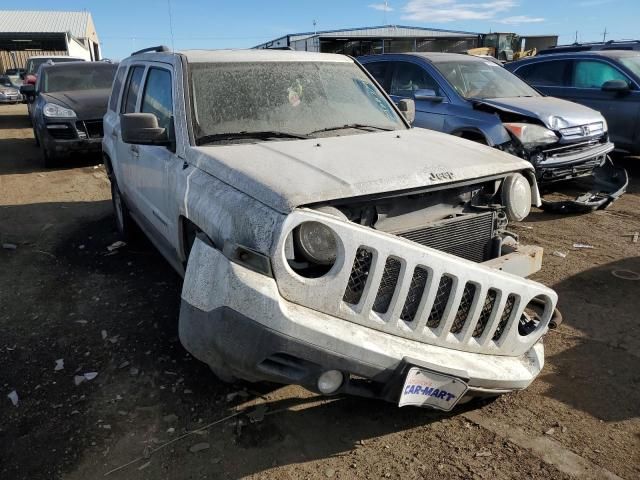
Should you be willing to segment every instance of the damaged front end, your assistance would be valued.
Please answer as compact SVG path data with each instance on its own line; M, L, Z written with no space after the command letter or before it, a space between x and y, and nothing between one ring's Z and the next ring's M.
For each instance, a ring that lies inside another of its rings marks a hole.
M494 102L484 101L476 103L476 108L487 110L499 115L512 140L506 144L500 145L500 149L529 161L535 168L537 180L543 193L542 208L546 211L561 213L581 213L606 208L626 192L628 177L626 170L615 166L609 156L615 147L609 140L606 121L601 117L584 124L585 119L568 119L558 116L546 116L539 114L540 118L533 118L516 111L510 110L502 105L498 109ZM549 194L559 182L563 182L564 195L560 198ZM572 188L565 188L570 181L577 189L573 198L567 198ZM549 100L545 97L540 100Z

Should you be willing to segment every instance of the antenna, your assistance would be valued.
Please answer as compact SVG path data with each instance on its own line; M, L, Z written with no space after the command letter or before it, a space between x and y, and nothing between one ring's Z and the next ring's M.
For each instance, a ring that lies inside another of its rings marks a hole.
M168 12L169 22L171 41L171 47L172 51L175 51L174 41L173 24L172 17L171 0L167 0Z
M605 29L603 33L603 43L606 42L606 38L608 33L607 30L606 26Z
M387 13L389 8L388 5L388 1L386 0L384 2L384 23L386 26L387 22Z
M317 33L317 22L314 18L313 23L314 31L314 35L318 34Z

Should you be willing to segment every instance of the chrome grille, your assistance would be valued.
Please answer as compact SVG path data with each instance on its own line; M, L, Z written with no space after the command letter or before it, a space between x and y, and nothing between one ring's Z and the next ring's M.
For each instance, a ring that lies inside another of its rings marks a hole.
M450 219L424 228L398 233L398 236L412 241L471 261L482 262L489 259L491 243L494 233L494 212L489 212L480 214L468 214L461 217Z
M100 119L96 120L76 121L76 127L80 132L84 132L88 138L103 138L103 121Z

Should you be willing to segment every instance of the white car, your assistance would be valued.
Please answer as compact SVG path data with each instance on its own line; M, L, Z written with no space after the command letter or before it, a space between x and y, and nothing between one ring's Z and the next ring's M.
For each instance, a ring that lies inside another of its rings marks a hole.
M445 410L476 396L493 396L527 387L542 370L544 359L542 338L555 318L556 292L525 277L541 268L542 248L521 246L507 228L509 220L521 220L540 199L531 164L497 150L451 136L410 126L413 102L406 99L398 109L371 76L353 58L337 55L267 50L170 52L161 47L137 52L120 63L104 124L103 152L112 190L117 227L125 236L135 221L184 279L179 327L182 344L223 379L263 380L300 384L324 394L345 392Z

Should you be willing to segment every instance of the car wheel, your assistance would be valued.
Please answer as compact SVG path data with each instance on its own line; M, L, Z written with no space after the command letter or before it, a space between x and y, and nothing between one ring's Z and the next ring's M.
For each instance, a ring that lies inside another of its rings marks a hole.
M44 167L47 168L53 168L57 166L58 164L58 160L57 156L45 147L42 147L42 151L44 163Z
M114 211L114 216L116 228L120 236L125 240L130 240L134 236L135 226L125 202L120 191L116 180L112 177L111 184L112 203Z
M35 143L37 147L40 147L40 141L37 132L34 127L33 131L34 135Z

